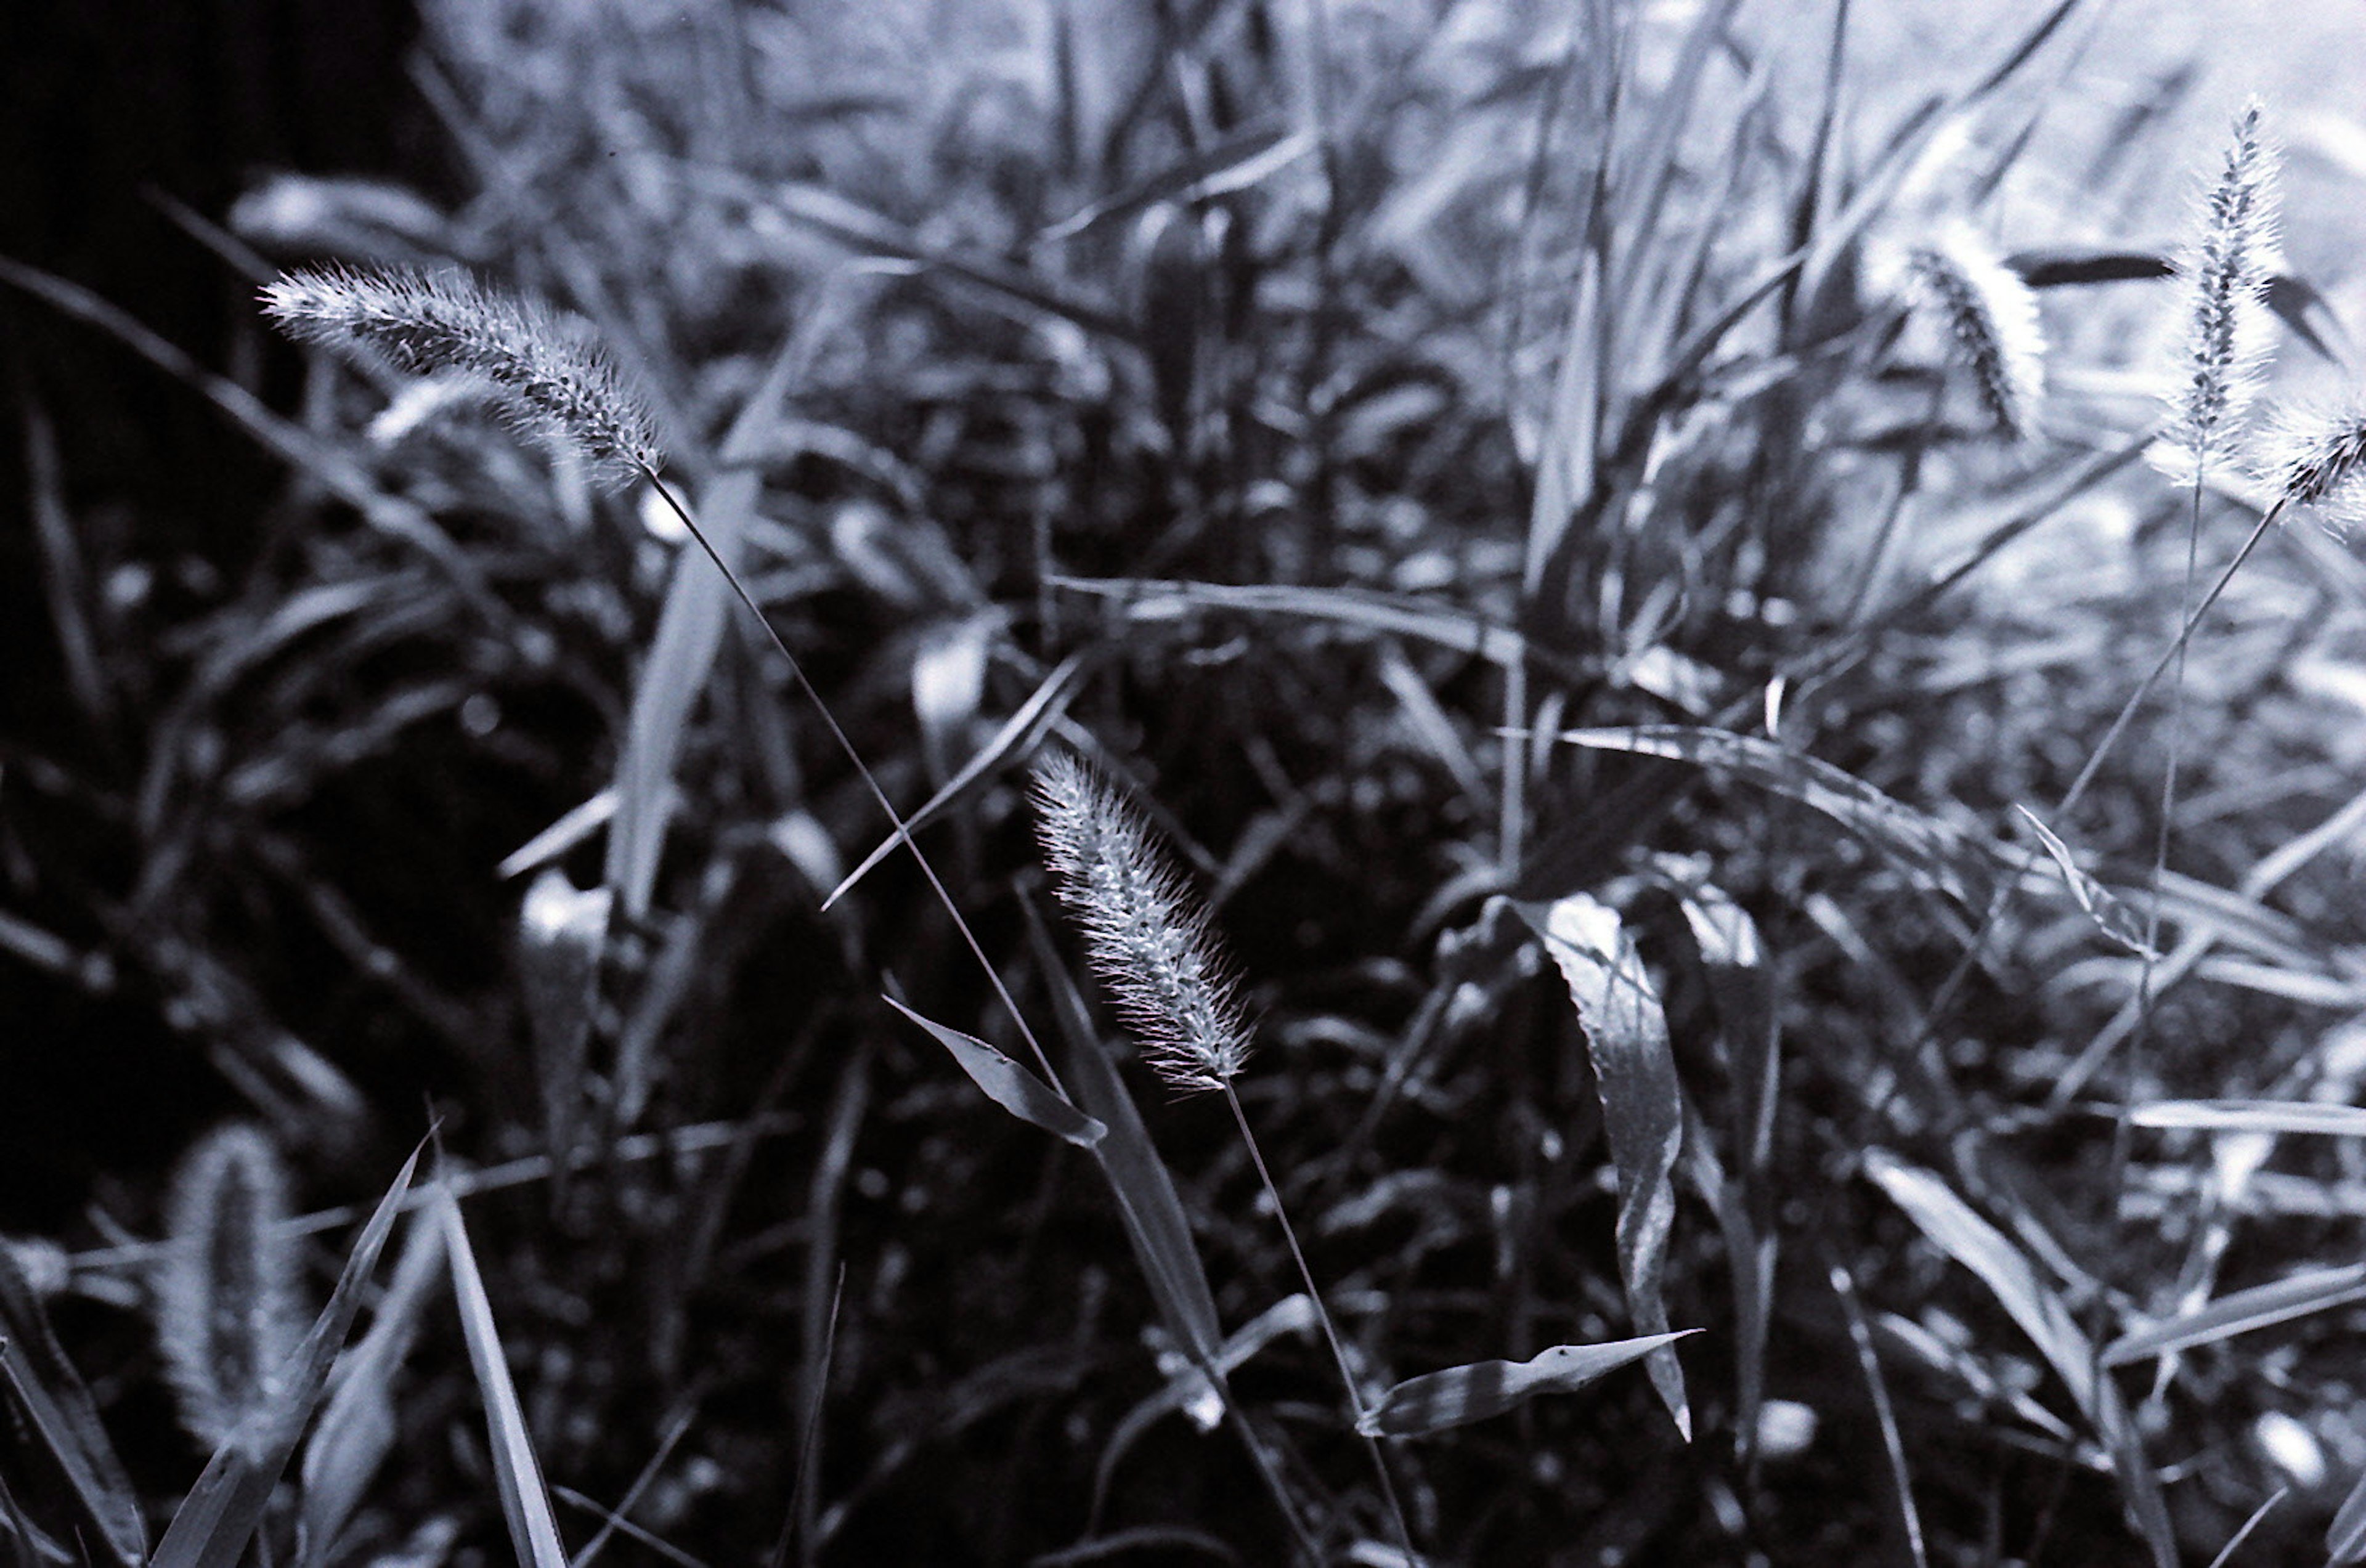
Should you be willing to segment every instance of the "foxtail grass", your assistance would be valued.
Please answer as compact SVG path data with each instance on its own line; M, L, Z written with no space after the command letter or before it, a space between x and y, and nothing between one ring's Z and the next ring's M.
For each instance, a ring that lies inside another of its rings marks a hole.
M2024 441L2036 434L2039 406L2044 393L2045 343L2035 296L2025 282L1969 231L1951 231L1912 248L1907 259L1908 277L1920 299L1947 333L1955 354L1997 431L2012 441Z
M166 1217L167 1247L152 1287L159 1351L186 1430L208 1449L218 1449L248 1425L248 1417L271 1403L275 1379L302 1331L297 1310L298 1257L286 1224L290 1214L287 1178L277 1151L262 1131L236 1122L208 1134L185 1157L172 1182Z
M1400 1547L1413 1556L1411 1531L1391 1472L1376 1438L1362 1430L1367 1414L1356 1375L1234 1084L1250 1055L1249 1028L1207 918L1161 857L1144 823L1113 789L1072 755L1054 750L1038 761L1034 782L1042 844L1061 899L1082 929L1090 963L1160 1078L1181 1092L1221 1092L1239 1132L1325 1337L1381 1488Z

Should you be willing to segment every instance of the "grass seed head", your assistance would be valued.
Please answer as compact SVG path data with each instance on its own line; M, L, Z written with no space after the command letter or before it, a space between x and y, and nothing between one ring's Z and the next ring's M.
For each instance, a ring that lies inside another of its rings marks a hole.
M1206 919L1161 857L1144 824L1110 787L1070 754L1054 751L1039 761L1033 777L1042 840L1062 899L1083 929L1092 966L1107 987L1120 1013L1144 1042L1151 1066L1169 1085L1185 1091L1222 1089L1244 1068L1249 1052L1248 1029Z
M287 274L262 290L265 309L284 330L301 340L360 358L375 358L418 377L457 372L489 389L499 410L525 433L576 451L602 482L623 482L661 462L651 415L580 324L540 304L493 290L457 272L331 267Z
M2178 382L2170 397L2163 445L2173 477L2190 483L2229 452L2236 439L2268 356L2266 292L2277 239L2279 154L2262 130L2262 107L2254 99L2238 116L2220 172L2204 195L2196 237L2178 261L2178 272L2187 290L2187 320Z
M207 1135L186 1155L174 1179L168 1201L166 1258L154 1281L154 1309L160 1350L187 1431L208 1448L220 1448L271 1394L274 1378L297 1341L296 1250L281 1227L288 1216L287 1183L280 1159L269 1138L253 1126L233 1123Z
M2331 525L2343 527L2366 520L2366 504L2361 504L2361 479L2366 479L2366 400L2330 411L2304 411L2288 413L2262 438L2260 473L2279 505L2313 507Z
M1907 256L1907 276L1917 296L1946 330L1957 358L1971 377L1982 404L1999 431L2016 441L2033 437L2044 389L2045 344L2036 299L2025 282L1973 234L1960 230L1915 246Z

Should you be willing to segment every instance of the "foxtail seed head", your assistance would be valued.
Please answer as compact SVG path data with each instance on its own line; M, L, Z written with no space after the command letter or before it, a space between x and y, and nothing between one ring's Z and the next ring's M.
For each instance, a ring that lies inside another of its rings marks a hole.
M416 375L456 373L482 383L502 413L526 433L576 451L601 480L621 482L661 462L651 415L580 325L545 306L495 291L457 272L332 267L288 273L262 290L265 310L283 329L299 339Z
M2278 153L2262 130L2262 107L2254 99L2239 115L2219 174L2203 198L2198 234L2177 264L2187 290L2187 327L2181 353L2181 376L2171 396L2163 443L2171 477L2191 483L2234 446L2269 353L2265 310L2270 262L2276 244Z
M1968 231L1957 231L1913 247L1907 258L1908 276L1915 290L1949 334L1956 358L1970 375L1981 402L1999 431L2016 441L2035 434L2037 409L2044 391L2045 343L2035 297L2025 282Z
M1222 1089L1244 1067L1249 1052L1248 1029L1205 918L1156 850L1146 827L1113 790L1072 755L1053 751L1039 761L1033 776L1042 841L1062 899L1084 931L1089 958L1122 1018L1143 1041L1152 1067L1172 1087L1186 1091Z
M2366 504L2361 504L2360 479L2366 479L2366 403L2356 403L2330 412L2288 413L2262 440L2261 475L2280 506L2312 506L2336 525L2347 525L2366 519Z
M276 1374L296 1343L296 1253L282 1227L289 1213L286 1178L276 1151L265 1135L252 1126L232 1123L208 1135L185 1157L173 1180L168 1204L165 1259L154 1281L154 1309L160 1350L187 1431L208 1448L218 1448L238 1432L248 1416L269 1401Z

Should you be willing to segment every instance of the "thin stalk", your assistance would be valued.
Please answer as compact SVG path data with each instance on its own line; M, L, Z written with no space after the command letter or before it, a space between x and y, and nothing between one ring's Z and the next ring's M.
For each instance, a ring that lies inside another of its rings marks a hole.
M644 464L637 466L749 612L788 667L792 676L890 822L896 840L903 843L978 964L997 997L1016 1025L1049 1083L1065 1097L1066 1092L1048 1055L930 860L911 836L908 827L793 653L738 576L724 560L684 503L654 470Z
M1410 1561L1420 1561L1398 1492L1377 1438L1360 1432L1365 1408L1335 1325L1314 1280L1279 1194L1235 1090L1228 1079L1222 1089L1293 1258L1302 1285L1310 1300L1347 1393L1350 1408L1380 1483L1400 1546Z

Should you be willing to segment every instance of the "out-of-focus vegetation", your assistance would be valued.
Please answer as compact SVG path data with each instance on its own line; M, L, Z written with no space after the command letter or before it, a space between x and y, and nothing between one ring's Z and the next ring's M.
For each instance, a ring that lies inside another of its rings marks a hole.
M2360 1028L2366 569L2303 508L2282 511L2175 660L2179 627L2276 498L2236 456L2183 489L2146 465L2189 311L2166 267L2226 148L2179 59L2101 66L2125 39L2077 0L2012 9L1917 67L1917 20L1758 5L990 1L767 6L429 0L415 79L449 140L450 188L281 174L187 225L187 265L243 292L293 265L454 267L569 312L655 406L668 473L943 877L949 914L765 637L651 485L604 491L566 448L519 440L478 386L244 339L217 366L141 330L137 306L1 261L17 301L89 329L62 342L220 410L226 440L285 466L285 488L238 537L161 558L137 519L81 508L38 373L12 390L57 674L39 725L0 738L0 956L41 1010L171 1032L171 1077L109 1089L160 1145L113 1164L39 1099L0 1105L23 1179L73 1187L74 1210L9 1210L0 1535L16 1559L233 1562L252 1533L276 1562L811 1562L1398 1561L1396 1511L1435 1562L2208 1562L2280 1490L2232 1562L2350 1555L2366 1428L2358 1416ZM1046 748L1082 754L1150 815L1238 965L1256 1049L1216 1098L1177 1099L1130 1059L1038 864L1029 763ZM2277 401L2350 378L2320 197L2348 142L2270 104L2295 192L2268 299ZM2029 292L2045 344L2034 402L1966 323ZM175 1157L228 1120L239 1159ZM273 1148L306 1219L277 1224Z

